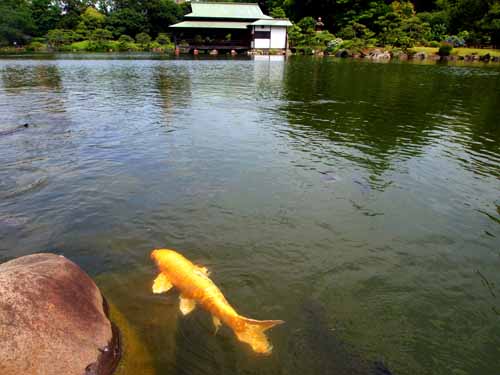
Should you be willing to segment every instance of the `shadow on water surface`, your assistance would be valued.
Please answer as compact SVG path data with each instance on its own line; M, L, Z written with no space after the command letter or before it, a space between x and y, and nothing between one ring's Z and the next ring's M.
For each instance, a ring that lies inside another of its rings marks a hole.
M288 358L287 363L288 371L303 374L362 375L392 375L391 371L380 361L372 362L363 357L362 353L357 352L354 348L341 339L335 327L328 324L326 308L319 302L311 298L307 298L303 301L300 316L301 321L297 328L290 334L288 346Z

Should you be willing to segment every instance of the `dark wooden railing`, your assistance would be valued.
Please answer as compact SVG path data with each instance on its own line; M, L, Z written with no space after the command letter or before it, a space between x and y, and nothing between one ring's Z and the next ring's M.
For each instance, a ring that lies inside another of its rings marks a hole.
M186 42L189 44L189 48L194 49L194 48L202 50L209 49L246 49L250 48L250 40L211 40L207 41L203 40L203 41L191 39L183 39L182 42ZM187 47L187 45L180 44L181 41L176 41L180 47Z

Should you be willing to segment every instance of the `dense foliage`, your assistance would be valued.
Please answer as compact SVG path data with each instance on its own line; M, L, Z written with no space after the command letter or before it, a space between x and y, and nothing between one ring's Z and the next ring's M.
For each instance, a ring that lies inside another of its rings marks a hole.
M289 39L292 46L310 48L334 49L347 44L353 49L371 46L391 46L405 50L415 45L436 46L447 44L454 47L465 46L487 46L500 47L500 0L416 0L410 1L370 0L259 0L261 6L265 12L279 18L288 17L294 22ZM110 41L116 41L119 49L146 47L163 47L170 44L164 44L169 25L180 21L189 10L189 3L177 4L172 0L1 0L0 5L0 45L24 45L30 43L36 46L43 42L54 48L63 48L71 43L87 42L86 46L93 46L94 50L110 48ZM317 33L317 18L321 16L324 23L323 31Z
M326 30L338 37L367 45L388 45L405 48L418 44L426 45L438 43L450 43L456 46L489 46L500 47L500 0L416 0L410 1L360 0L261 0L261 6L268 12L281 14L282 10L295 23L294 34L302 34L299 40L295 39L298 44L312 42L307 40L308 36L312 36L310 30L312 26L310 18L304 23L305 17L322 18Z
M0 45L18 45L25 44L31 41L39 42L39 38L44 38L50 46L58 48L69 43L81 41L88 41L97 45L102 45L109 40L118 40L122 35L134 38L139 34L140 44L150 44L146 40L150 40L167 31L168 26L181 20L184 14L190 11L188 3L179 5L172 0L1 0L0 5ZM122 37L122 46L126 43Z

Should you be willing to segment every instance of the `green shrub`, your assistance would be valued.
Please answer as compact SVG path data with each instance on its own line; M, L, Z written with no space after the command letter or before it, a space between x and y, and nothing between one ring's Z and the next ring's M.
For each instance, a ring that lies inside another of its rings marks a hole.
M164 33L160 33L155 40L158 44L162 46L166 46L171 44L171 41L168 35Z
M415 46L415 40L410 37L406 35L403 35L398 38L396 46L400 47L405 53L411 48Z
M70 44L66 50L69 51L87 51L90 43L88 40L86 40L84 41L73 42L71 45Z
M453 50L453 46L449 44L443 44L439 47L438 54L440 56L448 56L450 55L452 50Z
M303 48L302 49L302 50L305 56L306 55L313 55L314 53L313 49L309 47L305 47Z
M107 41L111 39L112 39L112 34L109 30L105 29L97 28L90 33L89 40L94 41L98 44L102 45L103 44Z
M85 50L92 51L105 51L109 49L109 42L112 38L112 34L109 30L105 29L98 28L94 30L89 34L88 44Z
M360 38L353 38L355 39L345 41L341 44L340 48L349 50L349 52L354 53L360 53L363 49L367 48L368 44L367 46L368 41L365 40Z
M429 48L430 47L437 48L440 46L440 43L436 41L432 41L428 43Z
M76 34L72 30L62 29L53 29L48 31L47 35L47 39L50 46L58 50L63 45L72 43L76 38Z
M26 47L26 51L31 52L39 51L43 51L46 50L46 45L43 43L37 41L33 41Z
M73 52L73 50L72 45L61 45L58 49L58 51L63 52Z
M282 7L276 7L274 8L272 8L270 12L270 16L274 18L286 18L286 14Z
M44 43L46 42L46 38L42 37L35 37L31 39L31 42L35 42Z
M148 47L151 41L151 37L146 33L142 32L142 33L137 34L135 40L136 38L136 42L142 46L144 48Z
M336 52L344 42L341 38L335 38L327 43L327 47L325 50L325 52L332 53Z
M118 44L117 47L119 51L128 51L132 49L131 47L134 43L134 39L131 37L127 35L121 35L118 40Z
M123 43L133 43L134 41L134 39L128 35L124 35L126 34L119 36L118 42Z

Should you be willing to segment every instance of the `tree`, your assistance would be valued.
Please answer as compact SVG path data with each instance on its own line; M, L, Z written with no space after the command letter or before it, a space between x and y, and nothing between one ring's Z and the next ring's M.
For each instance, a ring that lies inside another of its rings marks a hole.
M102 27L106 20L106 16L93 7L87 7L86 9L80 17L87 30L91 31Z
M62 45L70 43L75 40L75 34L72 30L62 29L52 29L47 34L47 39L50 46L58 50Z
M94 0L58 0L58 4L59 4L62 11L62 16L59 22L58 27L64 29L75 29L78 24L81 20L80 16L88 7L93 5Z
M35 36L42 36L46 35L49 30L56 28L57 25L61 18L61 9L51 0L31 0L31 12L35 27L33 34Z
M297 25L301 28L303 34L307 35L311 35L315 33L315 31L316 21L311 17L304 17L299 21Z
M496 47L500 47L500 2L496 1L490 5L489 9L487 13L477 24L481 31L489 36L492 44Z
M148 32L149 30L146 20L145 16L140 12L130 8L123 8L125 9L114 10L110 15L107 20L107 26L113 33L117 37L123 34L131 35L135 35L142 32Z
M290 47L294 47L298 46L302 44L304 39L301 28L296 24L295 25L294 23L292 27L288 29L288 38L290 46Z
M352 21L352 22L341 30L338 34L341 38L346 39L353 39L357 38L362 39L369 39L373 37L375 33L371 31L368 27L363 24L356 22Z
M169 26L181 20L183 15L182 10L173 0L145 0L145 12L147 21L150 26L149 31L152 35L156 35L159 33L168 31L168 26Z
M25 0L2 0L0 3L0 45L4 44L14 43L23 44L29 39L29 35L35 31L35 25L32 18L31 10L28 4Z
M107 42L112 39L113 35L109 30L98 28L89 33L89 49L92 50L99 50L106 49L107 47Z
M179 7L180 7L182 16L183 16L187 14L192 12L192 10L191 3L186 1L181 3L180 2Z
M136 35L136 42L142 46L144 48L148 46L151 41L151 36L146 33L143 32Z
M417 17L412 3L408 1L399 2L398 0L391 3L391 11L377 20L376 23L380 31L379 36L380 40L383 44L396 46L405 49L412 47L417 41L423 41L425 36L430 34L430 26Z
M265 13L277 18L288 17L297 24L289 29L290 46L308 46L323 45L326 39L331 39L332 34L319 34L315 32L316 19L321 16L327 31L354 41L354 45L371 44L378 38L381 44L388 44L403 47L427 41L466 40L470 44L500 46L500 0L390 0L258 0ZM123 34L132 35L146 33L154 37L168 32L168 26L181 20L183 16L192 10L188 1L179 5L173 0L0 0L0 44L24 43L34 36L42 36L53 30L60 30L52 33L53 41L70 38L74 40L93 38L92 32L98 29L108 29L116 39ZM469 32L466 38L458 36L465 31ZM70 36L68 30L74 31Z
M269 15L274 18L286 18L286 14L282 7L275 7L270 11Z

